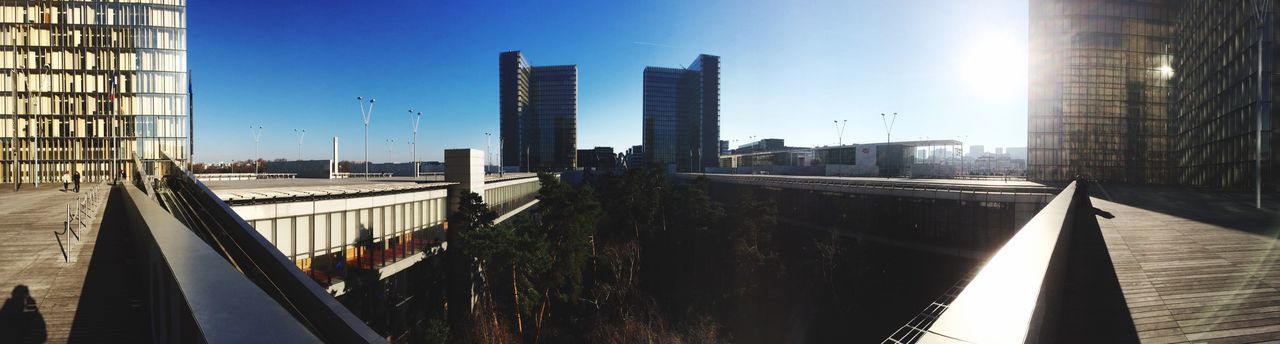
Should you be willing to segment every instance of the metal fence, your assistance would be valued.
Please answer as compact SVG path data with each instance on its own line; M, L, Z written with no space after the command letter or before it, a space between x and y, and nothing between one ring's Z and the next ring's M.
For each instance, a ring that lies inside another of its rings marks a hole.
M103 191L110 186L106 182L102 181L89 188L87 192L78 196L75 200L67 204L64 219L64 228L60 231L53 231L55 237L65 261L69 263L73 247L83 239L79 235L85 232L97 211L106 200L106 196Z

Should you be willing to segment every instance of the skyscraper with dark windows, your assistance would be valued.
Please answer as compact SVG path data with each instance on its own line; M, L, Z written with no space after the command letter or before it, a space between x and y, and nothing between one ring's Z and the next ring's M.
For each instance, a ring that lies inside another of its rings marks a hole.
M679 172L696 172L708 167L718 167L720 153L719 130L719 91L720 57L702 54L687 68L646 67L644 71L643 104L643 151L645 164L656 164L668 170Z
M131 171L135 157L144 163L170 158L185 162L189 159L189 109L186 41L186 2L181 0L140 0L125 2L87 1L0 1L0 37L4 37L0 71L5 80L0 86L0 183L56 181L64 174L78 172L87 181L109 180L120 170Z
M1041 181L1063 181L1081 175L1101 180L1142 183L1169 183L1169 120L1168 97L1170 86L1175 5L1170 1L1032 0L1030 4L1028 159L1028 178Z
M1143 183L1166 183L1231 188L1251 188L1260 179L1264 188L1275 189L1277 178L1274 123L1279 114L1271 103L1276 99L1275 90L1260 89L1259 75L1264 76L1262 86L1277 85L1275 8L1280 1L1143 1L1033 0L1030 5L1030 66L1028 141L1028 177L1034 180L1063 181L1079 174L1103 180Z
M576 165L577 69L576 65L542 66L531 66L518 51L501 52L499 61L500 105L500 132L503 166L517 166L521 171L573 169Z
M1171 118L1173 175L1178 183L1191 185L1233 188L1251 188L1255 183L1259 148L1261 148L1261 175L1264 188L1274 189L1276 185L1276 137L1272 128L1279 114L1275 108L1277 77L1276 73L1277 35L1274 12L1280 1L1189 1L1183 3L1176 17L1173 72L1174 81ZM1264 34L1260 36L1260 14L1270 18ZM1259 90L1259 66L1269 91ZM1259 63L1259 49L1268 55L1264 63ZM1259 12L1256 5L1269 5L1267 12ZM1259 94L1265 94L1266 104L1259 102ZM1258 141L1259 130L1263 140Z

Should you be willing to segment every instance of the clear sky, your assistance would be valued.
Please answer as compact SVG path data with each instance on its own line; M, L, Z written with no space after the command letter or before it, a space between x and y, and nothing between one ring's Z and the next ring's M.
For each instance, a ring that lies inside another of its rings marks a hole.
M222 0L188 2L188 58L195 89L196 161L209 162L253 157L251 125L264 127L260 154L266 159L297 157L296 129L307 130L301 153L304 159L327 159L332 136L341 138L340 159L363 159L363 128L355 96L377 97L369 132L369 160L388 161L388 139L394 139L394 161L409 161L412 128L408 110L423 112L418 148L422 160L440 160L444 148L486 148L485 132L494 133L492 147L498 147L498 53L520 49L533 65L577 64L579 71L578 147L610 146L619 151L641 143L642 73L644 66L686 67L700 53L722 56L721 138L741 145L751 137L785 138L789 146L830 145L838 140L832 120L849 120L843 142L882 142L886 134L879 113L899 113L892 140L953 138L989 147L1026 145L1026 105L1027 4L1026 0L779 1L749 0L707 1L348 1Z

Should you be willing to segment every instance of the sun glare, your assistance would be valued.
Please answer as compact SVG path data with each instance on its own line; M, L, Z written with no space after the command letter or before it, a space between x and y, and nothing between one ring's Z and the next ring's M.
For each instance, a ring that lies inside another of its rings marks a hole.
M965 86L971 94L982 98L998 100L1019 98L1021 94L1017 91L1026 84L1027 56L1025 45L1019 44L1011 37L995 35L989 35L975 40L969 44L961 60L960 71Z

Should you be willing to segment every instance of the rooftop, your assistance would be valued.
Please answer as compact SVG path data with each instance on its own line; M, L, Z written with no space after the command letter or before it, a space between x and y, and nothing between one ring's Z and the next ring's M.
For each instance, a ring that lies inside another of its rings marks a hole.
M206 186L225 202L245 202L288 199L306 197L339 197L349 195L435 189L446 187L456 183L444 182L441 174L416 179L405 177L322 179L307 178L242 180L224 180L203 182ZM493 174L486 175L486 182L494 182L506 180L536 177L535 173L507 173L503 175Z

